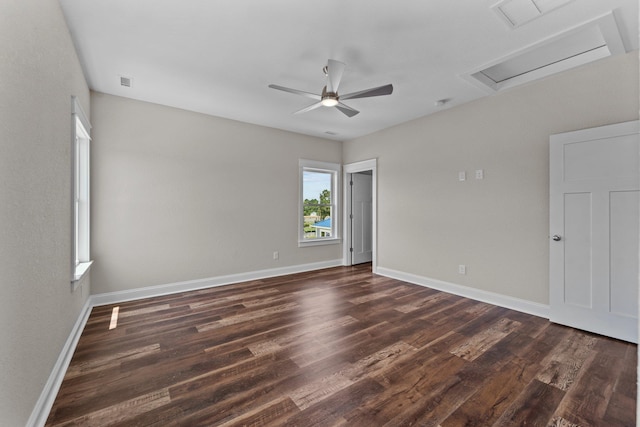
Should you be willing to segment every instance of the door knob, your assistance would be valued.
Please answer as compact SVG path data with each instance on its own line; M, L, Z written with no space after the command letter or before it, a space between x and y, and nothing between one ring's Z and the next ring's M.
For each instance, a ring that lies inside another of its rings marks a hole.
M560 236L556 234L557 235L553 235L552 238L552 240L556 241L560 241L562 239L561 236Z

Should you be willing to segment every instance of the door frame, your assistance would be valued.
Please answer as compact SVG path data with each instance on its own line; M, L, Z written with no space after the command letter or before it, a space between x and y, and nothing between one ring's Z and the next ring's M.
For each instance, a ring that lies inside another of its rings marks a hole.
M352 246L352 237L351 222L349 217L350 213L350 202L351 192L349 175L354 173L368 171L372 171L372 272L377 273L377 159L373 159L365 160L344 165L343 170L343 227L344 233L343 256L343 265L347 266L351 265L351 255L349 250Z

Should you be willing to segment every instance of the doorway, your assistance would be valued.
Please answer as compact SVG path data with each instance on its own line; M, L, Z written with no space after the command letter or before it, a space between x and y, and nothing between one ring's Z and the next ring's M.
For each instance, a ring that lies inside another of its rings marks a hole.
M372 263L372 272L375 273L377 264L376 249L377 236L376 229L376 214L377 208L376 197L377 163L375 159L346 165L344 169L344 208L344 228L345 232L343 265L353 265L370 262Z
M350 213L351 229L351 243L350 247L351 259L351 265L366 263L372 261L372 172L371 170L351 174L351 179L350 183L351 189Z

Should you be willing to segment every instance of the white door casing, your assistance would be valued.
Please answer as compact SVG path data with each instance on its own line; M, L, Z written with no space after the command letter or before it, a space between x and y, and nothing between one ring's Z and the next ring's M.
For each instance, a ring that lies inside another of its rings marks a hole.
M349 176L354 173L367 171L371 171L371 190L372 200L371 221L372 225L371 230L371 252L372 272L377 273L377 159L371 159L343 165L343 202L343 230L345 230L345 238L343 248L343 265L351 265L352 259L350 250L352 237L351 222L349 217L350 211L350 193Z
M632 342L638 342L638 280L640 217L640 148L639 121L633 121L591 129L552 135L550 141L550 321Z

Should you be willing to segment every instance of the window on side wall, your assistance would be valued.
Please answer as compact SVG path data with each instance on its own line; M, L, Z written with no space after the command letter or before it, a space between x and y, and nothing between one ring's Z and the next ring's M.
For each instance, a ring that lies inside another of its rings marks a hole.
M307 246L339 243L339 217L338 194L340 170L339 164L300 159L299 163L300 195L299 193L300 206L298 231L299 239L299 246Z
M88 271L92 262L90 258L90 153L90 124L80 105L75 97L72 97L72 130L73 164L73 193L72 197L73 201L72 254L72 288L75 289L82 278Z

